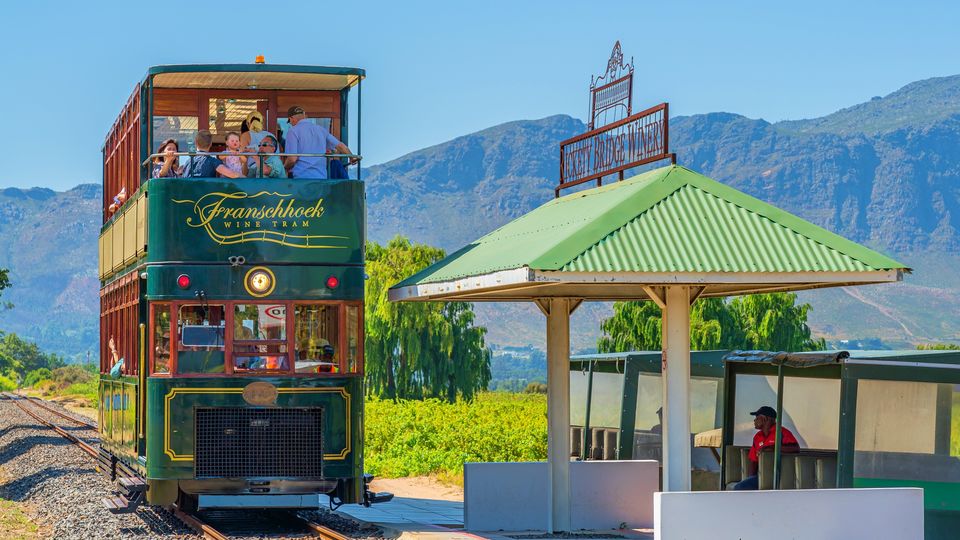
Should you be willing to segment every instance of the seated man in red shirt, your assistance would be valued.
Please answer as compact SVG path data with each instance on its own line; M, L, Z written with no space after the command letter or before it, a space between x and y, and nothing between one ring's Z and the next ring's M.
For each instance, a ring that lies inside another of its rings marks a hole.
M760 451L774 451L776 434L776 410L768 406L762 406L757 411L749 413L755 417L754 425L758 432L754 435L753 443L748 456L750 461L749 470L750 476L737 483L732 489L737 490L758 490L758 467ZM793 434L786 428L781 428L781 453L795 453L799 451L799 443Z

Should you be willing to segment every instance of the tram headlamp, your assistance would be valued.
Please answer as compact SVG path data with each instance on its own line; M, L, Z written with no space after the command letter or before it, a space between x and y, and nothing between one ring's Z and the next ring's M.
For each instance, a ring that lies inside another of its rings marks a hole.
M190 277L186 274L180 274L177 279L177 285L182 289L187 289L191 286L191 281Z
M329 276L326 281L326 284L327 288L332 289L336 289L339 285L339 279L335 276Z
M256 297L263 297L272 293L275 287L275 277L272 271L264 267L254 267L247 272L244 281L245 288L250 295Z

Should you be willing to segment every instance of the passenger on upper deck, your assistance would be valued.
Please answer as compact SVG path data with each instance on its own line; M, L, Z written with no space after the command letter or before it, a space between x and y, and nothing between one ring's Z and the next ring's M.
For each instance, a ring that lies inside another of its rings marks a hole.
M260 156L250 156L244 166L247 177L256 177L261 176L265 178L287 178L287 174L280 157L275 154L277 150L277 143L273 135L267 134L261 141L259 145L259 152L266 154L271 154L263 157L263 166L262 175L257 174L260 166Z
M769 406L761 406L758 410L749 414L755 417L754 426L758 431L754 436L753 443L748 455L750 461L749 470L750 476L737 483L732 489L736 490L755 490L759 489L758 469L760 452L766 450L772 451L775 445L776 431L777 424L776 419L777 414L776 410ZM795 453L799 451L799 443L791 431L786 428L781 427L781 452L786 453Z
M286 153L293 153L318 154L331 153L351 154L350 149L323 127L309 122L303 122L306 118L305 110L299 106L293 106L288 109L288 118L291 125L286 136ZM315 178L324 179L328 177L326 157L308 157L288 156L283 163L293 178ZM355 158L351 158L351 163L357 162Z
M157 153L163 155L163 157L158 157L154 159L154 164L151 175L152 178L174 178L180 176L182 170L178 163L178 156L175 155L179 150L177 141L171 138L164 141L160 144Z
M212 178L216 177L218 173L224 177L233 178L237 178L243 175L230 169L216 156L207 154L201 154L203 155L191 156L187 164L184 168L182 176L186 178ZM195 137L197 152L209 152L212 142L212 135L210 131L206 130L200 130Z
M226 166L235 172L239 173L243 173L243 167L247 159L245 156L238 155L240 152L240 135L231 131L225 137L226 149L226 153L221 155L220 158Z
M276 140L277 138L270 132L263 129L263 115L258 111L253 111L246 117L246 123L248 130L242 133L240 137L240 148L245 152L258 152L259 145L264 136L270 135Z

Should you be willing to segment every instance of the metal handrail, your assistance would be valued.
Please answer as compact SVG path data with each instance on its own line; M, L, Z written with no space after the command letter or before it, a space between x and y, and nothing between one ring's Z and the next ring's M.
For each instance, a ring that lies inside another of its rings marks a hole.
M355 162L349 164L350 166L359 164L362 159L362 155L354 154L322 153L293 153L277 152L271 153L255 152L240 152L236 153L222 152L177 152L173 154L178 157L208 155L218 157L228 153L232 155L260 157L265 156L292 157L314 157L337 158L348 158L352 160L355 158ZM161 157L165 157L166 153L156 153L149 155L141 164L141 168L150 165L154 159Z

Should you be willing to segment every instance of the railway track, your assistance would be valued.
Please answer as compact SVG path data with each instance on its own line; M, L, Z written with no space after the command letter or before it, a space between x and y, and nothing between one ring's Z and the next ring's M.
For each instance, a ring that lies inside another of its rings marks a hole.
M230 511L189 513L174 505L166 508L180 521L199 535L210 540L228 540L232 538L259 535L256 529L276 531L279 527L280 533L301 536L306 535L326 540L351 540L351 538L323 525L302 517L293 512L285 511L270 513L258 516L247 511ZM37 410L31 410L31 405L70 422L81 428L96 431L97 424L67 415L45 404L42 399L25 396L10 392L1 392L0 399L11 401L22 411L44 426L49 428L70 441L100 464L102 457L98 449L62 427L41 416Z
M95 459L99 454L98 450L91 445L59 426L50 422L23 404L24 400L39 406L45 410L67 419L88 429L97 430L96 426L84 423L38 403L23 396L9 392L3 392L2 397L13 402L20 410L32 417L43 425L52 429L57 433L75 444L83 451Z

